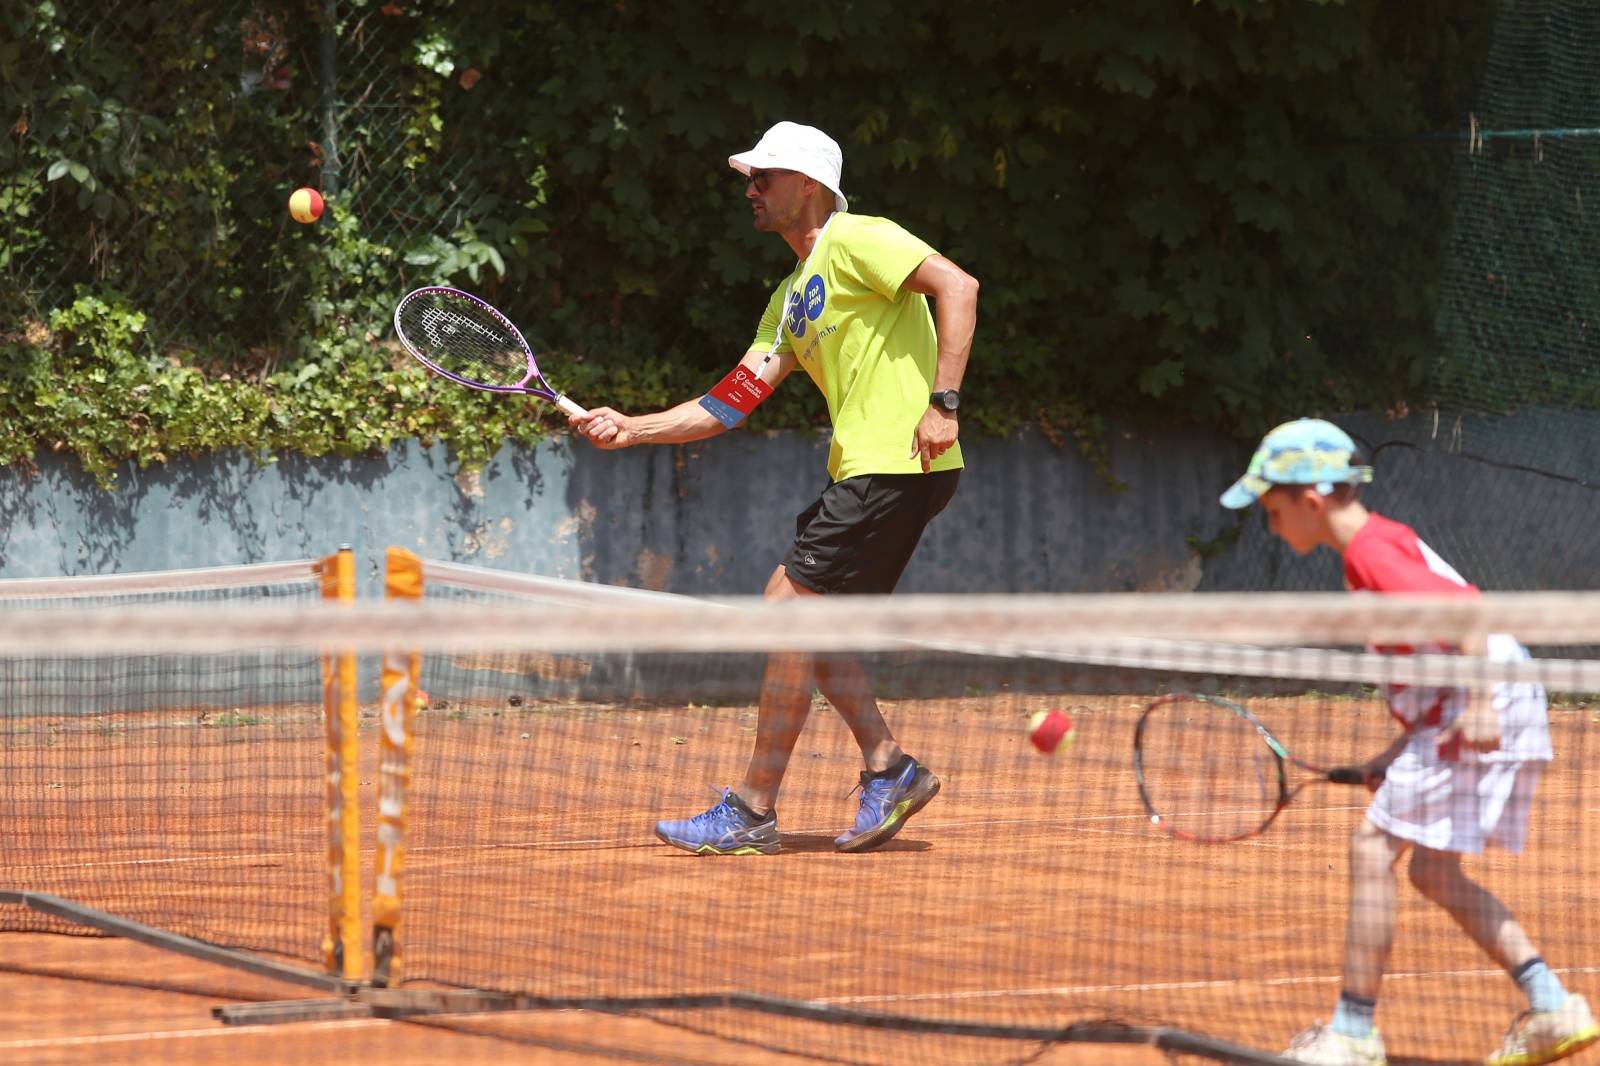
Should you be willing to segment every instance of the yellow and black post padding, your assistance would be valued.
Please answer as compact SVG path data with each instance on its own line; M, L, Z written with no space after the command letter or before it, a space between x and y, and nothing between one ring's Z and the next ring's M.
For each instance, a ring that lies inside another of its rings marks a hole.
M323 652L322 663L326 749L326 824L328 849L329 923L322 947L328 972L353 979L362 976L361 923L359 774L357 664L354 651L329 649ZM322 599L330 603L351 604L355 597L355 561L353 551L347 546L320 561Z
M377 844L373 910L373 984L383 988L399 980L399 956L395 937L401 915L401 895L405 858L408 793L412 744L419 694L420 652L391 648L384 651L382 669L381 726L379 737L379 788ZM386 599L416 602L422 598L424 581L421 559L402 548L389 547L386 564Z

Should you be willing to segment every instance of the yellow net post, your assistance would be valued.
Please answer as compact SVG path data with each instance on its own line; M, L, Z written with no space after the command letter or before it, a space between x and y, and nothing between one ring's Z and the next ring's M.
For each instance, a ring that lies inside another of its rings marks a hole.
M357 661L353 651L324 652L322 664L326 750L326 803L329 891L329 926L322 946L328 972L353 978L361 976L360 886ZM347 546L320 561L321 589L323 600L347 605L355 600L355 564L353 551Z
M381 726L379 744L379 810L373 913L373 983L382 988L398 980L399 973L395 934L401 917L401 889L404 866L408 787L410 782L410 760L418 695L420 653L389 649L384 652L382 670ZM388 548L386 571L386 599L417 602L423 595L423 570L420 558L402 548Z

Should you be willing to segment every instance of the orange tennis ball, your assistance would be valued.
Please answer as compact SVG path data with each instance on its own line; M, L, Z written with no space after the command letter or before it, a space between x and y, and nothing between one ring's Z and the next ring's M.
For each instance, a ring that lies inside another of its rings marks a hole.
M289 198L289 212L296 221L305 224L313 223L320 217L324 209L323 197L315 190L308 187L302 187L295 190Z
M1035 713L1031 718L1029 724L1029 737L1032 744L1043 754L1053 754L1072 743L1075 736L1073 724L1068 716L1058 710L1046 710Z

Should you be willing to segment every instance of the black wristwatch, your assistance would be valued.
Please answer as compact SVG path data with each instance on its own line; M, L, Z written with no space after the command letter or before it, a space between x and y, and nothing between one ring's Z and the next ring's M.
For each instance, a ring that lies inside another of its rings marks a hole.
M959 407L959 392L954 389L948 389L931 393L930 404L948 412L956 412Z

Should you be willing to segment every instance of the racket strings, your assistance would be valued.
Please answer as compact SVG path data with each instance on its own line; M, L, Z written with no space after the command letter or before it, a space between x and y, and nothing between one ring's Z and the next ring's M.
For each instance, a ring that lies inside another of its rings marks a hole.
M1227 710L1201 701L1176 701L1157 708L1146 717L1140 740L1140 771L1147 804L1169 830L1206 840L1227 840L1252 833L1268 821L1280 805L1283 773L1280 761L1250 723Z
M447 373L485 385L500 387L516 386L528 379L533 369L531 356L518 336L495 316L475 302L443 293L431 293L412 301L402 309L399 324L405 339L425 357Z

